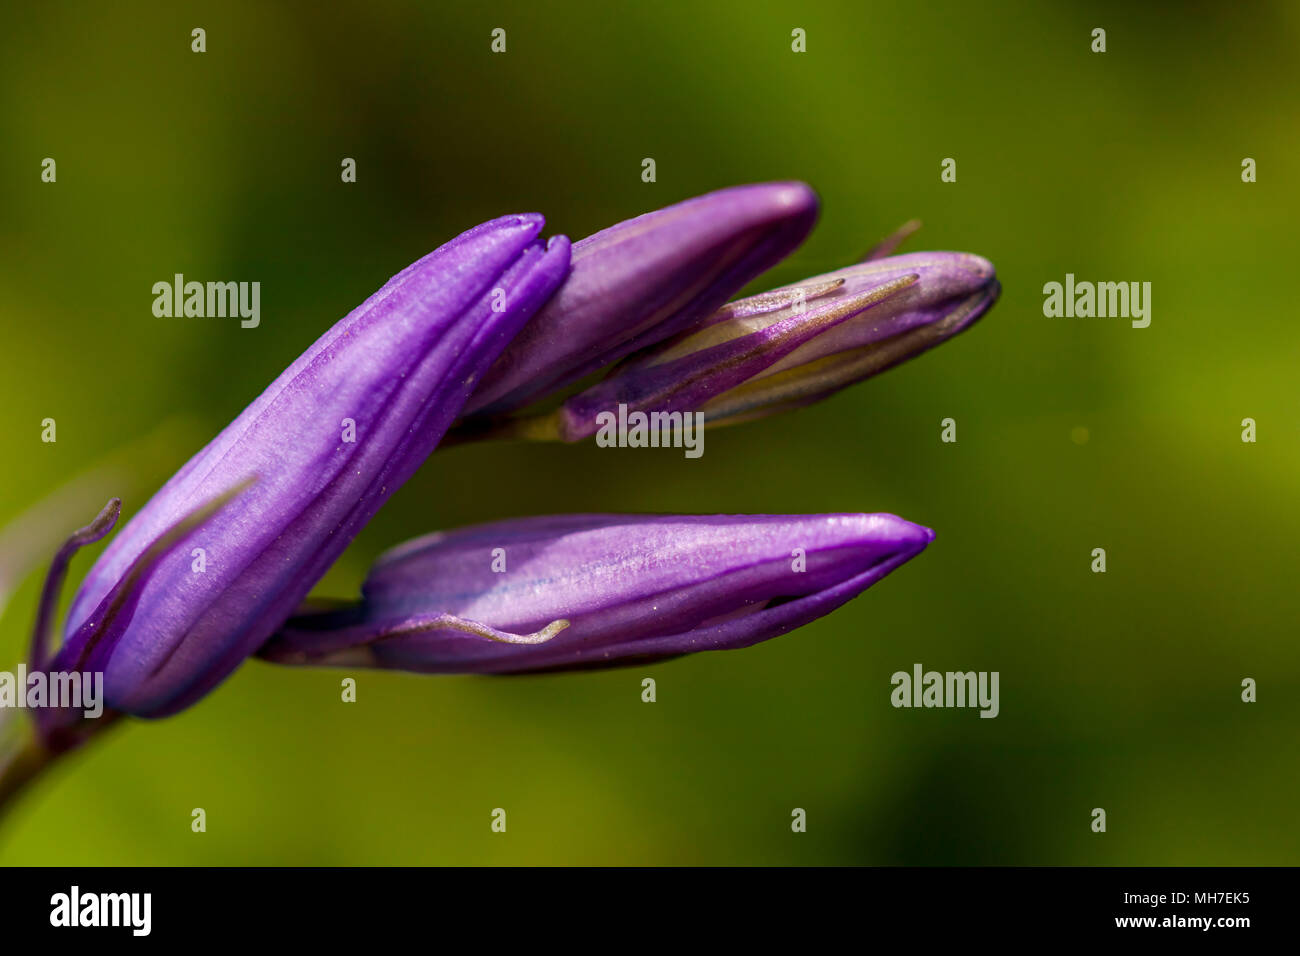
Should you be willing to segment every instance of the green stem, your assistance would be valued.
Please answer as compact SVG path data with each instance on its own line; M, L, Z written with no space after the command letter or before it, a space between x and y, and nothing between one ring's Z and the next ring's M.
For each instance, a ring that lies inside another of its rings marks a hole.
M31 723L12 713L0 715L0 819L24 788L54 762L59 755L48 750L42 746Z
M105 729L116 724L121 716L120 712L107 710L97 719L83 719L56 732L52 740L43 741L37 732L34 723L13 712L0 712L0 823L28 785L49 769L61 758L84 745L90 739L99 737Z

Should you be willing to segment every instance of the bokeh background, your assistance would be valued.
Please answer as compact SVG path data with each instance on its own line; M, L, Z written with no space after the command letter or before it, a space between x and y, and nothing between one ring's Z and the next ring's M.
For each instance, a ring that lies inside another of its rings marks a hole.
M254 661L188 713L120 728L43 779L0 827L0 862L11 864L977 864L1296 864L1298 856L1300 421L1295 303L1300 9L1293 4L858 3L412 4L366 3L33 4L8 10L0 47L0 521L12 594L0 622L0 668L21 659L32 613L50 543L119 492L129 513L329 325L400 268L479 220L532 209L574 238L659 206L734 183L799 177L821 192L824 217L809 242L753 291L843 265L911 216L926 223L909 247L972 250L996 262L1005 296L975 329L921 359L802 412L709 434L702 460L669 451L507 444L442 450L393 498L318 589L347 597L383 548L432 529L517 515L584 510L687 512L893 511L939 531L925 554L829 618L757 648L608 672L512 679L361 674L358 703L341 704L337 671L288 671ZM891 708L889 676L913 665L1001 672L1001 715ZM262 324L153 317L151 284L173 275L262 282ZM1041 286L1070 272L1082 279L1151 281L1153 323L1043 317ZM358 183L340 183L342 157L358 160ZM640 702L642 677L658 679L658 703ZM1108 573L1090 573L1092 548L1107 548ZM508 834L489 832L494 807L508 810ZM490 30L507 29L507 54L490 53ZM958 421L958 443L939 442L942 418ZM42 418L57 419L58 443L40 443ZM206 808L208 833L191 833L191 808ZM43 157L57 159L57 184L39 181ZM1108 833L1091 832L1091 808L1107 809ZM807 809L808 833L790 832L793 807ZM1258 703L1240 701L1242 678L1258 680ZM207 30L207 53L190 52L191 28ZM1258 183L1241 182L1242 158L1258 160ZM1090 52L1092 28L1107 29L1108 52ZM942 158L957 159L957 183L940 182ZM1258 421L1258 443L1241 442L1242 418ZM641 182L641 158L656 158L657 183ZM807 30L807 53L791 53L792 28Z

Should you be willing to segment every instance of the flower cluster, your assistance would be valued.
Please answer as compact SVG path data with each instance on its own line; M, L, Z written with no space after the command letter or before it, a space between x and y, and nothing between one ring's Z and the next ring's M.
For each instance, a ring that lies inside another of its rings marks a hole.
M510 215L473 228L404 270L322 336L143 506L109 544L78 587L57 649L52 651L59 586L73 550L107 535L118 518L118 502L70 538L51 569L37 618L30 667L47 672L103 672L105 701L115 713L162 717L193 704L253 655L284 664L326 664L454 673L509 673L604 666L749 645L797 628L843 604L927 547L930 530L886 514L667 516L592 514L529 518L428 535L381 556L357 601L320 609L307 594L362 527L453 429L458 441L507 434L574 441L594 434L597 415L620 404L642 412L700 412L711 425L735 422L806 404L917 355L968 327L994 303L999 289L988 261L962 252L890 256L893 240L862 263L746 299L728 300L803 242L817 216L817 197L801 183L771 183L723 190L618 224L570 246L564 236L543 240L541 215ZM42 717L47 742L70 733L70 714Z

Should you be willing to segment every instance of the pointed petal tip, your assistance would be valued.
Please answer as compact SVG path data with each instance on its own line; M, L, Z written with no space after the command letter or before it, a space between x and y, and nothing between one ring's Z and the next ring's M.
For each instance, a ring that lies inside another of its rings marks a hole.
M809 184L796 180L763 183L760 187L767 191L771 205L776 210L793 215L817 211L820 204L816 191Z
M996 274L996 269L992 262L981 256L970 253L958 253L958 258L961 268L989 282L994 281Z
M944 258L942 272L952 294L973 293L984 291L996 280L996 269L992 262L980 255L964 252L944 252L929 254Z
M933 540L935 533L932 529L890 513L849 512L806 516L811 520L819 522L826 532L824 542L831 547L864 547L893 554L899 551L921 550Z
M488 224L501 228L514 228L533 231L534 234L539 233L545 225L545 218L543 214L534 212L527 213L509 214L490 221Z
M918 546L922 549L934 539L935 533L933 529L894 515L890 515L894 529L900 541L906 544Z
M929 528L889 513L855 515L860 521L860 539L862 543L877 546L882 542L887 542L897 548L898 552L905 552L913 556L924 550L935 537L935 532Z
M946 265L954 277L958 277L973 288L983 286L994 280L997 272L992 262L980 255L964 252L946 252L930 255L938 255L947 258Z
M798 226L803 233L810 229L818 214L820 203L817 193L806 183L795 180L746 184L724 188L689 199L657 211L672 219L678 211L689 213L700 222L713 222L736 230L777 225L787 229Z
M461 239L469 239L489 235L501 238L510 238L524 246L538 237L545 226L545 217L539 213L507 214L484 222L462 234Z
M447 269L449 263L461 263L486 276L502 271L537 239L545 225L545 218L539 213L509 214L483 222L462 232L454 238L431 251L396 274L363 307L373 301L380 301L392 291L410 283L423 284ZM445 277L438 284L445 284Z
M819 215L820 201L814 189L804 182L791 180L755 184L725 189L702 198L707 199L715 197L724 202L739 200L737 205L745 210L740 215L756 223L767 222L777 226L785 233L794 232L798 238L792 240L796 246L813 227Z
M546 240L538 267L544 276L548 276L545 293L538 301L533 310L539 309L553 296L570 272L572 245L569 238L563 235L555 235Z
M924 550L936 538L936 533L933 529L920 525L909 523L914 536L910 540L911 545L914 549L913 553L916 554Z

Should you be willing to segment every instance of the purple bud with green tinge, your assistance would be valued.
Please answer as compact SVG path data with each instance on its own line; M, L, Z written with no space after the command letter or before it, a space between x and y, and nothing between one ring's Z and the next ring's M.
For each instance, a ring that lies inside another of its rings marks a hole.
M740 648L783 634L834 610L922 551L934 536L930 530L888 514L834 514L802 516L693 516L573 515L510 520L430 535L394 549L379 560L363 586L363 600L355 606L303 613L292 619L261 651L259 655L280 663L375 667L438 673L510 673L625 664L701 651Z
M712 425L736 422L811 403L928 350L969 327L991 307L1000 292L992 264L977 255L951 252L924 252L869 261L764 294L732 302L676 338L632 357L600 382L567 400L554 415L526 427L542 438L549 431L570 442L596 433L599 415L625 404L629 412L698 412Z

